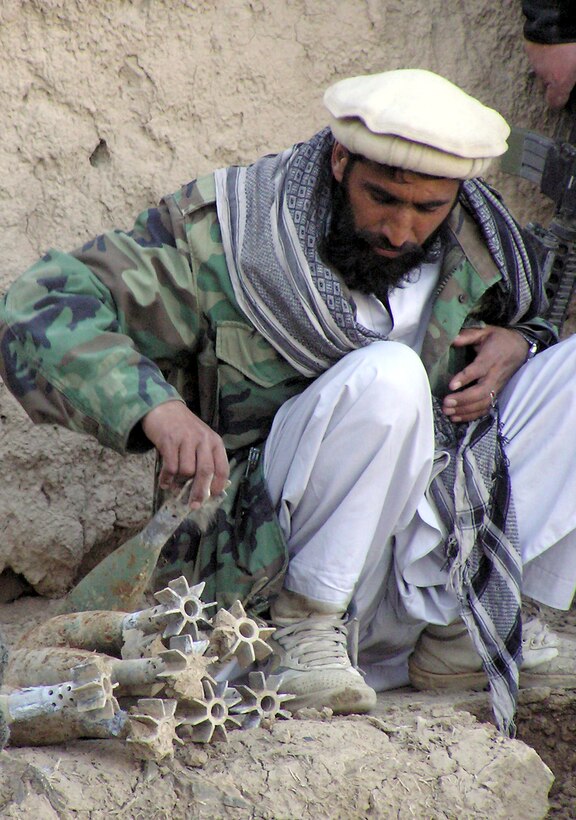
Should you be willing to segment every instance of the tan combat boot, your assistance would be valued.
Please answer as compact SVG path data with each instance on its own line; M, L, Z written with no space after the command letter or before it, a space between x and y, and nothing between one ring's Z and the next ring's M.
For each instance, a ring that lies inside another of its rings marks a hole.
M376 705L376 692L364 682L361 673L352 666L347 650L347 632L343 617L345 612L335 607L283 589L271 608L271 625L277 629L268 641L275 651L269 670L271 674L283 675L279 689L282 693L295 695L294 699L286 703L286 708L293 712L306 707L321 709L325 707L331 708L335 714L350 714L367 712Z
M410 683L418 690L434 689L451 690L483 690L487 685L487 679L480 660L463 622L459 621L447 626L429 625L421 635L414 651L409 660ZM576 689L576 641L573 636L559 635L550 630L548 626L535 617L523 623L522 646L523 661L520 668L520 688L544 686L567 689Z

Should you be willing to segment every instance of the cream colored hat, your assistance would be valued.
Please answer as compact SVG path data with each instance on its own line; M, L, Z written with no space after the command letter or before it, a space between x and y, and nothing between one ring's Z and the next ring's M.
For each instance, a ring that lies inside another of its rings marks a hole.
M487 107L444 78L429 71L417 69L402 69L383 73L349 78L338 82L327 89L324 95L324 103L331 115L330 124L335 139L351 152L360 154L376 162L442 177L465 179L483 174L493 160L506 151L509 126L499 113Z

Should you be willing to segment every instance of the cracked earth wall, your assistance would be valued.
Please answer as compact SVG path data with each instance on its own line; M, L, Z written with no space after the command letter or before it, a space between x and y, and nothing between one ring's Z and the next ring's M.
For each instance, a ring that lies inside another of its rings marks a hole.
M326 123L320 101L324 87L344 76L404 67L421 67L438 71L502 112L511 123L552 134L556 118L547 112L522 51L520 3L515 0L428 0L208 0L3 0L0 9L0 217L1 289L49 247L73 248L107 227L129 227L135 214L198 174L226 164L247 162L307 137ZM122 458L77 435L50 428L33 428L4 386L0 384L0 572L21 574L40 594L61 595L90 561L145 523L150 509L152 458ZM531 185L492 175L521 220L549 217L549 209Z

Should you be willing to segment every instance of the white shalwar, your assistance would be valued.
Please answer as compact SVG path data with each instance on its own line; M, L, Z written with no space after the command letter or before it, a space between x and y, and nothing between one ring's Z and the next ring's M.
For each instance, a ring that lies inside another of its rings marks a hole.
M334 604L359 618L359 662L368 683L378 691L408 684L407 659L427 623L448 624L459 616L455 594L447 587L448 575L444 565L442 523L426 496L434 469L434 432L429 381L418 354L423 339L415 330L429 309L437 270L391 295L390 308L395 320L390 339L351 352L283 406L277 414L265 450L265 475L291 555L284 586L315 600ZM576 584L576 340L576 335L538 355L520 368L498 398L518 524L524 570L523 594L555 608L569 609ZM374 298L356 295L359 323L380 329L393 324L384 306Z

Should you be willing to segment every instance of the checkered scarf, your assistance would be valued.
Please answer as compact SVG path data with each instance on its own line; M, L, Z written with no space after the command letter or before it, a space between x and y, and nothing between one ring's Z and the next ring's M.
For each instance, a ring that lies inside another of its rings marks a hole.
M430 485L430 492L449 535L445 543L445 551L450 571L450 584L458 596L461 614L488 677L496 721L505 734L513 736L521 650L521 592L522 566L506 456L500 432L497 407L488 415L466 425L454 425L445 417L438 401L434 399L436 445L439 450L450 453L449 463Z
M384 337L356 324L353 305L348 300L336 274L324 264L318 253L319 242L326 234L330 225L332 184L330 162L333 139L328 128L305 143L264 158L248 168L236 167L218 170L215 175L218 214L227 263L237 300L244 313L285 359L306 376L315 377L352 350ZM520 589L521 565L506 460L495 414L470 424L453 427L437 407L437 445L451 453L450 467L430 488L451 535L446 542L446 553L451 569L451 581L460 601L462 615L488 674L498 726L512 734L521 654ZM479 180L468 180L462 185L461 204L471 213L502 276L505 312L501 320L510 323L537 315L542 301L542 291L516 223L492 190Z

